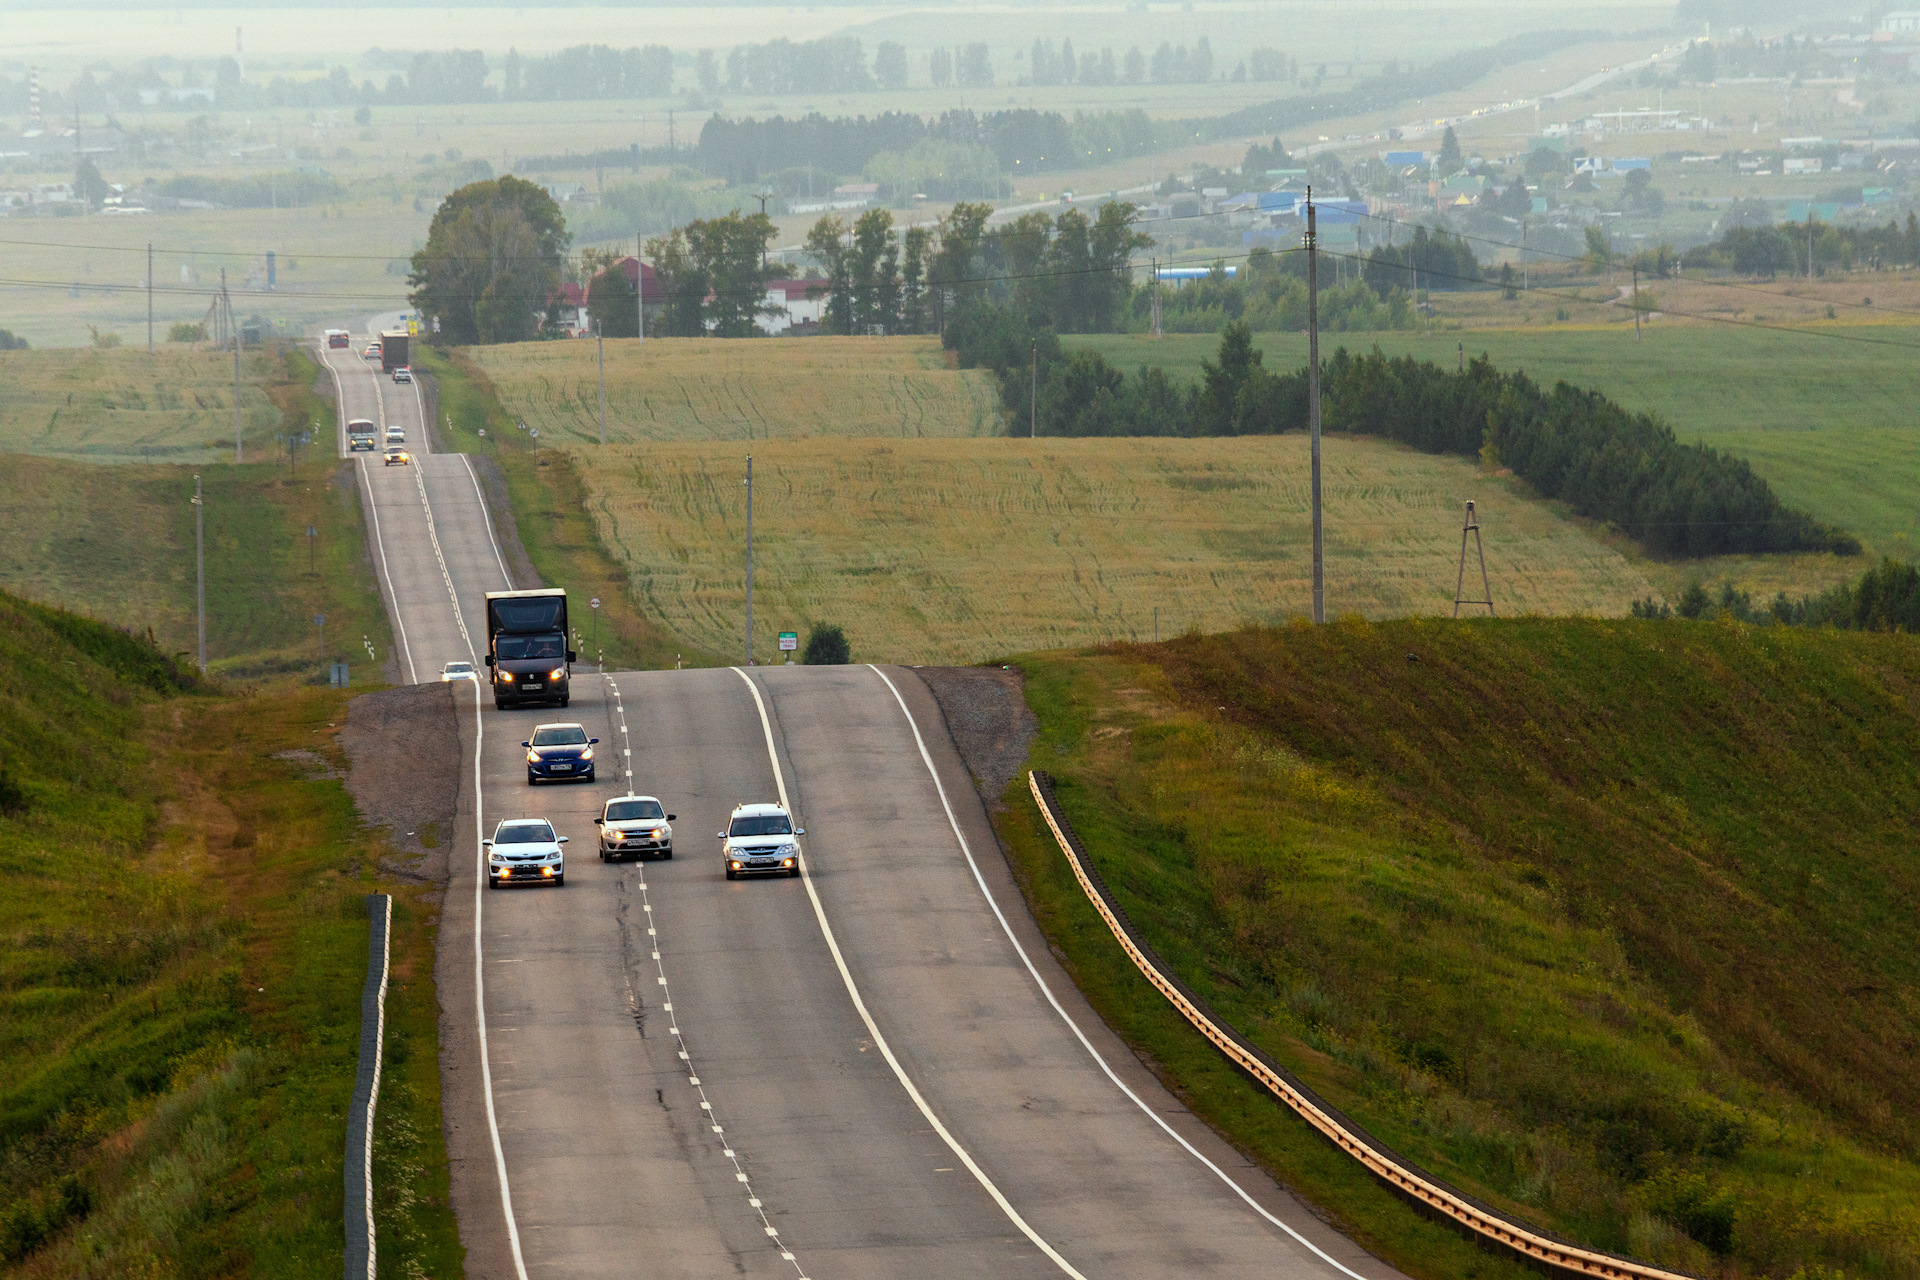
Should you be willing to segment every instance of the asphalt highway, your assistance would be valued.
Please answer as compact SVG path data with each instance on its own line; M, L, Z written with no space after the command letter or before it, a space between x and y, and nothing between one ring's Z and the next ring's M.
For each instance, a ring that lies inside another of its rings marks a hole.
M1392 1280L1396 1274L1331 1229L1189 1114L1100 1023L1051 956L1026 911L933 698L910 669L855 666L604 673L577 663L570 708L495 710L482 687L454 686L468 756L438 966L448 1142L468 1272L477 1277L1057 1277L1269 1276ZM399 468L358 457L375 558L396 624L400 681L435 681L445 660L485 656L483 593L511 585L467 460L428 450L416 393L370 372L355 350L324 352L340 380L342 414L404 425L417 462ZM715 838L735 803L785 799L803 829L804 877L725 881ZM486 890L479 841L502 817L545 816L568 838L566 883ZM673 860L608 865L597 858L593 816L630 786L677 814ZM521 743L547 721L580 721L598 740L594 781L528 786Z

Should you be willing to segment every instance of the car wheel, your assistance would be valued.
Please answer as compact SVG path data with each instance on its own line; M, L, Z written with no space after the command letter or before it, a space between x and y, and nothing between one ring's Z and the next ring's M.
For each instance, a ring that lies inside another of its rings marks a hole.
M664 851L663 857L667 860L672 860L673 856L674 856L671 847Z
M729 868L725 873L727 881L737 880L737 874L733 869Z
M800 868L796 866L788 871L789 878L798 878L801 874Z
M609 856L608 852L605 848L601 848L599 851L600 860L605 864L609 861Z
M488 886L490 890L497 890L499 884L498 877L488 876Z
M570 698L567 696L562 696L559 700L559 707L566 708L569 704Z
M528 786L534 786L537 780L533 774L529 773L527 778Z
M553 879L553 883L556 888L564 886L565 880L564 874L558 874Z

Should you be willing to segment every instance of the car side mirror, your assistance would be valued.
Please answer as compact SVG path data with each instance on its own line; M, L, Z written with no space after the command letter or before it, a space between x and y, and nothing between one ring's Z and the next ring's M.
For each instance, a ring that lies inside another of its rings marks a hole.
M597 817L592 820L595 825L602 825L604 822L604 818Z
M677 815L673 814L667 814L667 821L671 822L677 820Z
M524 748L530 748L531 744L530 741L522 741L520 745Z
M716 838L726 839L726 831L716 832Z
M577 661L577 657L576 652L572 650L567 650L567 661L570 663Z
M805 828L796 828L794 833L796 836L805 835Z
M557 838L557 843L564 844L569 842L569 838L562 836Z
M483 839L482 843L484 847L491 847L495 842L491 839Z
M589 745L597 744L600 740L597 738L589 738Z
M494 664L494 657L490 654L484 657L484 662L487 667L492 667Z

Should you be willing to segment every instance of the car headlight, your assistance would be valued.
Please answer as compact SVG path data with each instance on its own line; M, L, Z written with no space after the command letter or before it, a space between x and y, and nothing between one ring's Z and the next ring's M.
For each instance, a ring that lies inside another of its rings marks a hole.
M786 855L797 855L799 851L796 843L792 842L788 842L782 846L781 852Z
M740 869L742 865L740 861L737 860L733 860L729 862L732 869Z
M504 856L496 853L491 855L489 861L494 864L503 864L506 860Z
M591 747L587 747L581 754L579 758L582 760L593 760L593 752Z
M537 763L542 759L536 751L529 750L526 757L527 763Z
M548 674L549 679L558 680L565 678L567 670L563 667L551 670Z
M499 670L497 673L499 679L503 682L512 682L514 678L513 673L505 670Z

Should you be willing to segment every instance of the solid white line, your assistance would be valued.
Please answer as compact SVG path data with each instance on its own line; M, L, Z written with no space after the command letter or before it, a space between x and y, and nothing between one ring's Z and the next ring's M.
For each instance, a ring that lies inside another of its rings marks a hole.
M830 926L802 850L800 857L802 877L820 928L851 999L873 1041L920 1112L1014 1225L1066 1274L1078 1280L1087 1279L1032 1228L940 1120L898 1060L866 1006ZM746 683L757 706L765 740L782 807L792 815L764 701L755 682L741 668L732 668Z
M491 544L507 590L514 590L510 573L505 565L500 546L495 535L495 531L490 512L477 481L477 476L472 465L470 456L461 452L460 456L466 466L482 511Z
M476 737L474 755L474 798L476 825L477 874L474 904L474 941L475 1009L486 1112L505 1222L516 1276L520 1280L528 1280L511 1199L508 1175L498 1126L491 1080L490 1061L484 998L483 904L487 885L487 852L484 843L483 789L481 764L484 730L478 679L472 682L474 698Z
M373 1203L373 1172L374 1121L381 1082L384 1041L385 1007L390 975L392 895L383 895L384 913L382 968L378 999L374 1067L367 1112L364 1159L368 1253L367 1277L371 1280L377 1275L376 1251L377 1245Z
M391 577L370 476L363 462L358 469L366 494L368 510L373 522L376 545L379 554L382 573L385 578L389 597L392 603L392 615L401 640L411 683L419 683L397 595Z
M893 681L876 665L868 664L890 689L911 728L922 759L936 787L951 828L977 884L1003 930L1042 994L1105 1074L1140 1110L1238 1195L1251 1208L1331 1266L1354 1280L1367 1279L1332 1257L1256 1201L1232 1177L1178 1133L1161 1116L1120 1079L1057 1000L1014 933L974 859L916 721Z

